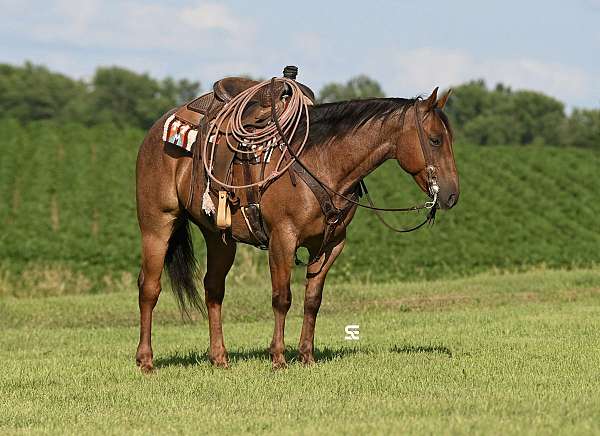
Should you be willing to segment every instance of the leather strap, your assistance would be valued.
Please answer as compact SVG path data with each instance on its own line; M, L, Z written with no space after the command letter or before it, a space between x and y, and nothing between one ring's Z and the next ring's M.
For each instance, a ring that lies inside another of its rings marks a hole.
M268 249L269 243L269 239L264 228L259 204L248 204L248 206L240 208L242 215L243 216L249 231L256 241L254 245L261 249Z
M264 227L260 210L260 193L256 186L252 186L245 189L246 194L247 206L242 206L240 209L250 233L256 241L256 246L262 249L268 248L269 240ZM253 181L250 167L251 159L250 155L242 154L239 158L242 164L242 169L244 180L244 184L251 185Z
M317 180L317 179L310 174L300 165L295 161L291 168L306 184L311 190L315 196L321 208L327 223L336 220L340 212L340 210L334 204L330 195Z
M325 251L326 247L332 239L339 224L343 222L348 213L354 205L352 202L348 202L344 208L340 209L336 207L329 192L323 186L314 176L304 169L304 167L296 161L290 168L290 173L295 172L306 184L315 196L320 206L325 219L325 228L321 245L317 253L309 260L308 265L317 261ZM352 194L355 198L361 196L362 191L360 182ZM296 257L296 265L301 263Z

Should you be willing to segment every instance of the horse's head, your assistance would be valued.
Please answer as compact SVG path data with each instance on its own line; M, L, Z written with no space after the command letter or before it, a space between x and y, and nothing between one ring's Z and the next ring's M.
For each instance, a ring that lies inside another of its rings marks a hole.
M437 95L437 87L426 100L417 99L413 105L406 109L402 126L402 134L396 148L396 158L403 169L412 175L419 186L425 192L433 198L437 190L437 202L440 207L446 209L452 208L457 202L459 197L459 179L455 164L452 145L453 137L447 116L443 113L443 108L449 96L450 91L438 100Z

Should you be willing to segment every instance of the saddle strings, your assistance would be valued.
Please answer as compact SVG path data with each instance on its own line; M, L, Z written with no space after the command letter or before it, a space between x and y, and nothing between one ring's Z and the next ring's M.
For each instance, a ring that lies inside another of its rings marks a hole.
M225 188L232 189L243 189L255 187L262 187L280 176L288 170L302 152L307 142L309 129L308 101L298 84L293 80L286 78L274 78L255 85L240 93L224 106L208 129L204 139L202 150L202 160L205 171L209 179L208 183L212 181ZM262 180L248 184L233 185L218 179L213 173L213 166L217 141L224 134L228 148L235 153L246 154L261 154L270 147L280 146L282 151L273 171ZM275 83L285 83L290 87L291 93L282 111L275 114L285 139L281 138L279 128L273 123L268 123L265 127L248 130L245 126L243 120L243 114L253 98L267 86L273 92ZM305 134L296 152L289 152L290 148L287 138L293 139L303 114L306 123ZM283 163L286 159L286 153L290 154L290 160L282 167ZM210 141L210 137L214 137L214 142ZM243 143L245 147L238 146Z

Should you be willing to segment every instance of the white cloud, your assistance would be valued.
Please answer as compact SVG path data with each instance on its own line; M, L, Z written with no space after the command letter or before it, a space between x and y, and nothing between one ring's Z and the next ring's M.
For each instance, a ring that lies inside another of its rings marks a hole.
M516 88L532 89L542 91L565 101L571 101L585 98L592 80L586 72L576 67L545 62L529 58L489 58L479 59L462 50L446 50L427 47L386 55L386 61L392 76L384 79L390 86L389 92L394 94L398 92L426 93L436 86L446 87L477 78L484 78L489 86L501 82Z
M224 5L213 3L206 3L201 5L184 8L178 13L183 23L186 23L190 28L198 30L215 29L220 29L228 32L232 34L237 34L244 31L244 26L238 17L234 16L230 9Z
M144 2L140 0L133 0L116 2L112 1L90 0L79 1L71 0L56 0L46 5L42 11L35 2L30 0L31 9L38 12L21 17L25 22L9 24L15 37L32 40L39 43L59 43L67 46L104 49L161 50L173 53L191 53L200 56L198 50L217 47L224 50L241 51L253 44L257 26L251 19L239 17L227 6L219 3L194 1L189 5L180 7L164 4Z

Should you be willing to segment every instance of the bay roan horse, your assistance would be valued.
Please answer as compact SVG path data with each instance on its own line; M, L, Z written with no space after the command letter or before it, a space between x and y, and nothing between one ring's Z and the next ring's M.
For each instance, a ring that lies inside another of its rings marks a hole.
M179 303L183 306L203 307L195 282L196 266L189 231L189 220L197 225L203 234L207 249L206 272L203 280L210 339L209 359L214 365L227 367L228 359L222 332L221 307L225 291L225 279L232 265L236 252L236 241L253 243L253 239L239 210L232 208L232 228L223 236L214 224L214 216L207 216L201 209L200 195L187 207L190 191L192 154L162 141L162 125L169 114L164 116L152 127L141 145L137 161L137 209L142 238L142 263L139 278L140 338L136 356L137 363L145 372L154 369L151 342L152 313L161 292L161 273L165 265ZM448 120L442 111L449 94L437 99L437 88L426 100L392 98L351 101L311 106L309 110L310 126L307 145L300 158L306 167L327 186L345 195L350 195L361 180L388 159L395 159L403 170L410 174L421 189L428 193L425 152L422 147L430 148L427 152L435 165L437 182L439 188L438 207L451 208L459 198L459 183L452 147L452 134ZM295 184L285 173L269 185L262 196L260 208L269 239L268 253L272 287L272 306L275 322L270 351L273 368L285 367L284 348L284 329L286 316L291 304L290 279L297 247L306 247L312 257L320 252L325 227L324 217L319 202L306 184L298 177ZM344 247L346 228L357 209L354 205L333 234L319 259L307 267L303 322L299 346L300 361L308 365L314 362L313 351L315 325L327 273ZM197 177L194 193L204 193L206 177ZM334 196L334 202L340 209L348 204L342 197ZM292 146L304 136L301 131L291 140ZM274 155L269 166L278 160Z

